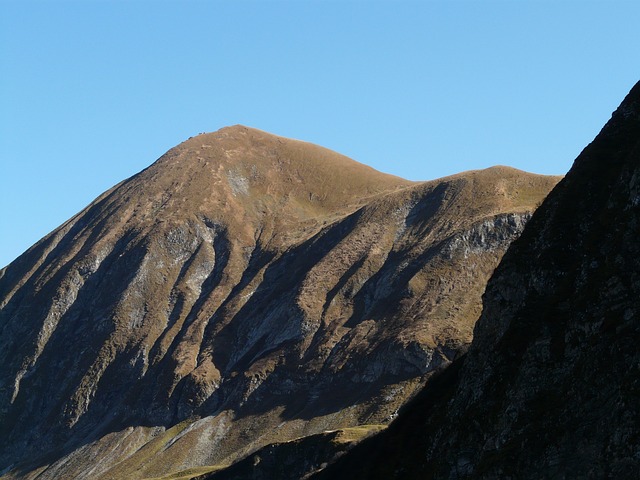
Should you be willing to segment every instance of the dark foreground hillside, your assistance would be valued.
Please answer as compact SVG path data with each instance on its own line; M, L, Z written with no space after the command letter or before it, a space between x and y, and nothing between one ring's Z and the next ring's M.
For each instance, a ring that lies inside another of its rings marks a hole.
M469 352L432 381L385 432L363 443L313 479L451 479L474 478L492 479L521 478L640 478L640 84L636 85L594 141L580 154L569 174L552 192L528 224L522 236L511 246L489 283L484 298L484 305Z

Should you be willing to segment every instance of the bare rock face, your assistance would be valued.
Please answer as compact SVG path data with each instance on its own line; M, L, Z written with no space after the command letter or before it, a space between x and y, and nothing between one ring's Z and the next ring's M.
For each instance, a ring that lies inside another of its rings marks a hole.
M537 176L502 167L467 173L421 184L386 175L323 148L238 126L194 137L168 152L149 168L111 189L0 272L0 471L8 478L148 478L196 467L224 465L267 444L354 425L387 423L434 371L447 364L470 343L486 281L507 248L558 178Z
M316 478L339 479L439 478L445 479L638 478L640 470L640 240L640 84L635 86L594 141L581 153L568 175L551 193L506 254L487 286L483 308L469 352L432 380L382 435L356 448Z

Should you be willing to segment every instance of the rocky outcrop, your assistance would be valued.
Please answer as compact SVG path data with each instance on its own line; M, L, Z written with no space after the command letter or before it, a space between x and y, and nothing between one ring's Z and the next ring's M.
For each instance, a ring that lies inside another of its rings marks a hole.
M535 213L522 235L509 249L489 283L484 298L484 305L469 352L436 377L380 436L360 446L314 478L384 478L491 479L520 478L639 478L640 462L640 240L640 84L636 85L597 137L580 155L569 173Z
M204 465L227 464L267 444L366 423L386 423L434 371L447 364L468 345L486 281L511 241L518 236L535 206L558 180L499 167L420 184L385 175L325 149L238 126L195 137L168 152L149 168L113 188L0 272L0 468L11 478L146 478Z

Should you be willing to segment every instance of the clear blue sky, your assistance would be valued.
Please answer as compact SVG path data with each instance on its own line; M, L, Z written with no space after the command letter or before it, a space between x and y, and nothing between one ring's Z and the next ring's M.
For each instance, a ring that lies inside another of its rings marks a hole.
M412 179L431 179L466 170L501 164L539 173L564 174L639 77L640 1L605 1L269 1L5 1L0 2L0 266L5 265L108 188L143 169L171 147L197 133L239 123L326 146L380 170Z

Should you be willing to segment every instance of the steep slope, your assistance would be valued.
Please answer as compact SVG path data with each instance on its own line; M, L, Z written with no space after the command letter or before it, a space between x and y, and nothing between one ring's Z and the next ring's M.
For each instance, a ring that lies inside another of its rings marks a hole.
M269 443L366 423L385 423L437 367L447 364L469 342L485 283L508 245L520 233L531 212L558 180L500 167L418 184L383 174L322 148L238 126L192 138L167 153L149 168L102 195L85 210L46 237L0 273L0 470L8 468L10 478L146 478L201 465L225 464Z
M568 175L553 191L537 211L520 238L510 248L487 286L482 315L476 326L474 340L467 354L434 379L383 434L357 448L314 478L348 479L475 478L638 478L640 474L640 209L640 84L635 86L594 141L581 153Z

